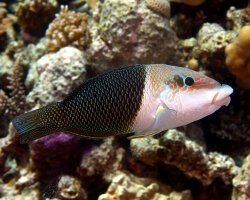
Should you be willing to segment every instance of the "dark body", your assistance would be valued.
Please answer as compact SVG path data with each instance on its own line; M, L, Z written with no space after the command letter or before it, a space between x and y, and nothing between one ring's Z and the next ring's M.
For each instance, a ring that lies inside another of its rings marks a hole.
M139 111L142 99L145 79L145 67L141 65L134 66L116 70L100 75L88 81L66 98L62 103L63 108L65 109L66 115L71 115L69 123L67 127L71 127L70 129L97 133L96 137L100 133L107 134L117 132L123 133L131 130L137 113Z
M146 73L146 65L134 65L128 67L114 70L97 76L87 81L69 95L65 100L25 114L17 117L13 121L16 128L21 136L22 142L27 142L48 134L55 132L62 131L85 136L102 137L117 134L127 133L131 131L135 122L136 117L141 105L145 83Z

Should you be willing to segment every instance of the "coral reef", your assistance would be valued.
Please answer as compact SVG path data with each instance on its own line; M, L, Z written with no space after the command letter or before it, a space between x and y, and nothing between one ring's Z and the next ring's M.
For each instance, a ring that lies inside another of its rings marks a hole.
M226 31L219 25L215 23L204 23L202 27L199 31L197 37L197 47L193 48L192 54L194 58L198 58L204 66L210 65L214 67L221 67L226 66L221 58L224 54L224 48L233 40L235 36L235 32L230 31Z
M32 108L36 105L43 106L53 102L62 100L65 96L85 80L86 71L85 67L86 63L83 53L79 50L73 47L66 47L55 53L47 54L39 59L36 63L37 69L40 74L38 82L34 86L32 90L27 97L27 101Z
M128 199L204 199L250 199L250 147L250 120L249 107L250 67L249 63L250 41L250 8L248 0L235 1L217 0L210 1L200 0L76 0L72 1L60 0L23 0L15 1L5 0L0 3L0 152L0 200L18 199L43 200ZM134 63L165 63L178 66L184 66L206 74L221 82L228 84L234 89L229 106L195 123L167 131L152 137L129 140L124 136L118 136L97 140L82 138L60 132L43 137L29 144L20 144L18 135L10 120L15 116L28 110L42 107L62 99L87 79L102 71Z
M168 0L156 0L158 1L150 0L145 0L146 2L147 7L151 9L157 13L162 14L162 15L167 17L168 19L170 16L170 6Z
M55 51L65 46L70 45L74 46L80 49L81 49L85 48L87 43L89 39L87 27L88 16L84 13L77 13L68 11L68 7L66 6L61 6L61 10L59 14L56 15L56 17L47 30L46 34L50 39L50 40L47 46L49 52L50 51Z
M7 115L11 117L15 116L24 112L25 108L25 98L26 100L25 92L22 79L23 77L22 68L20 65L20 59L18 59L14 65L12 75L9 80L10 80L10 84L8 88L9 89L13 91L10 94L11 97L8 97L3 90L1 90L0 103L0 115Z
M168 18L157 13L148 8L145 1L139 1L133 0L129 1L117 0L105 0L100 9L96 8L96 12L94 13L93 20L89 24L89 28L91 36L92 42L87 50L88 60L94 66L115 67L133 63L165 63L167 60L169 64L179 60L174 57L178 54L175 49L175 35L173 31L170 27Z
M15 32L14 27L13 27L17 20L16 16L9 14L7 10L5 8L6 4L4 3L0 3L0 41L1 45L0 48L0 52L5 46L7 41L9 40L13 41L15 38Z
M0 70L0 81L1 89L4 90L8 90L7 86L10 85L10 81L8 80L9 78L12 74L11 72L13 71L14 61L11 60L7 55L3 54L1 54L0 57L0 61L1 65Z
M83 188L82 188L81 184L79 180L75 178L70 176L64 175L65 176L61 176L59 181L58 184L57 194L56 196L60 199L78 200L83 200L87 199L87 195Z
M38 189L37 175L31 162L28 155L28 150L25 145L20 145L19 142L16 131L11 123L9 129L9 134L3 138L0 139L0 164L1 168L0 172L1 176L0 181L0 199L30 199L34 200L39 199L40 193Z
M248 26L244 26L241 30L238 37L230 44L226 47L225 51L226 55L226 63L228 66L233 75L235 75L237 79L238 84L247 89L249 89L250 87L250 58L249 60L250 52L250 36L249 38L250 32L250 25Z
M124 154L124 149L122 148L118 148L114 138L109 138L104 141L104 143L99 146L92 149L91 151L84 154L83 155L80 166L78 168L78 172L81 177L86 177L103 176L103 177L107 182L111 181L114 174L117 170L121 169L122 161Z
M57 133L44 137L33 142L31 146L31 157L35 167L38 172L40 176L46 177L47 179L54 178L59 174L69 171L73 164L74 164L74 160L77 156L78 143L74 136L62 133ZM45 158L47 159L41 159L41 157Z
M37 72L35 63L41 56L45 54L46 43L47 41L46 39L42 39L36 44L30 44L26 46L25 46L24 42L20 40L18 41L14 41L10 42L4 53L3 52L0 56L1 67L0 68L0 81L1 89L5 91L9 90L7 86L11 84L9 80L8 81L8 77L12 76L12 69L14 65L14 60L20 59L19 60L20 64L22 67L22 71L24 71L24 75L26 75L26 70L28 73L25 80L25 89L28 91L33 87L34 83L38 81L38 76L39 78L38 72Z
M154 166L155 164L160 162L166 164L175 166L188 176L195 178L202 182L205 185L211 184L212 181L219 177L227 184L231 183L232 177L237 173L237 168L232 158L220 154L216 152L211 152L206 154L202 146L198 145L195 141L190 140L189 138L185 137L184 133L178 131L174 129L168 131L159 139L148 138L136 139L132 140L130 146L133 153L136 157L148 164ZM191 164L195 162L195 165Z
M234 187L232 196L232 200L242 200L250 198L250 153L245 159L241 169L241 171L233 180L233 185Z
M120 171L117 171L115 176L114 176L110 185L106 193L99 196L98 200L106 200L115 199L119 200L126 199L132 199L143 200L147 199L158 200L170 199L181 200L181 199L190 200L192 199L191 192L189 191L177 192L171 191L171 188L165 185L158 183L154 180L147 178L139 178L128 173Z
M234 31L239 32L242 28L243 26L250 25L250 6L245 7L247 8L240 9L236 9L236 8L232 6L227 12L227 20L232 23L232 27Z
M10 154L19 160L22 160L21 163L25 163L26 162L28 158L27 154L27 150L26 146L19 144L19 139L16 131L12 124L13 123L11 123L8 128L8 134L4 137L0 139L0 165L1 169L4 169L4 166L9 154ZM1 133L3 130L0 131L1 135L4 135Z
M22 29L23 33L23 38L27 39L31 37L28 35L35 36L43 36L46 29L51 20L54 18L54 14L55 14L58 8L58 4L56 0L25 0L19 2L17 7L16 10L16 14L18 17L18 22L20 25Z

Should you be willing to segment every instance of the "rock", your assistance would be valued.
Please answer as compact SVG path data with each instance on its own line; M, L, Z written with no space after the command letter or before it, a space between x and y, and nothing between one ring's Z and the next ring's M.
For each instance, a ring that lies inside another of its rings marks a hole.
M240 173L237 174L237 176L235 176L233 180L233 184L234 188L233 189L232 200L242 200L249 199L250 197L250 154L248 154L248 155L245 159L243 165L242 165Z
M61 176L59 181L58 184L58 188L57 195L56 195L59 199L76 200L83 200L87 199L87 195L83 188L82 189L81 183L79 180L73 177L66 175L62 175L64 176Z
M65 47L56 53L48 54L40 58L36 63L38 71L40 74L39 80L35 85L32 91L27 95L27 101L32 108L37 104L40 106L44 106L48 104L53 102L62 100L66 96L75 88L84 82L86 74L86 62L83 53L79 50L75 48L71 47Z
M165 185L161 184L154 180L147 178L140 178L135 176L131 174L120 171L118 171L115 176L114 176L110 185L106 193L99 196L98 200L108 200L112 199L121 200L125 199L136 200L144 200L148 199L155 200L162 200L169 199L180 200L184 199L187 200L191 200L192 198L191 193L190 191L176 192L172 191L171 188Z
M241 30L243 26L250 25L250 7L249 4L246 8L240 9L236 9L235 7L231 6L227 12L226 16L228 21L232 23L232 26L233 30L237 33Z
M94 148L89 152L83 154L80 166L78 168L78 172L82 178L87 177L100 176L104 178L107 182L111 181L114 174L117 170L121 169L122 164L122 160L124 156L124 149L117 146L115 142L114 138L108 138L99 146Z
M225 65L224 61L220 58L224 56L224 50L227 45L233 40L236 35L237 34L233 31L227 31L222 27L218 24L214 23L204 23L202 27L199 31L197 37L197 47L193 48L193 49L192 53L195 58L199 58L202 64L206 66L210 65L214 67L224 67Z
M129 0L130 1L116 0L106 0L102 5L99 12L94 12L97 14L92 17L96 20L89 23L89 28L92 41L87 51L88 59L91 64L99 66L103 66L116 67L126 65L133 63L163 63L167 62L170 64L179 60L174 58L177 52L175 49L175 33L170 27L168 17L161 14L159 14L148 8L145 1Z
M131 140L130 144L131 150L136 157L146 163L152 166L156 166L156 163L160 163L168 165L172 165L176 167L189 177L192 177L197 179L205 185L209 185L216 178L221 178L226 184L230 184L233 176L236 174L238 168L235 165L233 159L228 156L222 155L216 152L206 153L203 147L186 137L184 133L180 132L175 129L171 129L166 132L160 139L149 138L144 138Z

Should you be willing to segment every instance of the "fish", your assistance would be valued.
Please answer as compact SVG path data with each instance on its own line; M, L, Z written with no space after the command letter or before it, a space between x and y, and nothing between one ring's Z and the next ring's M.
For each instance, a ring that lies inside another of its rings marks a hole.
M194 71L187 68L174 66L163 64L137 64L112 70L99 75L86 81L71 93L63 100L23 114L18 116L13 119L13 124L20 136L20 143L29 143L38 138L57 132L62 132L90 138L102 138L112 136L133 134L129 139L152 136L165 130L182 126L198 120L212 114L222 106L227 106L230 102L230 96L233 92L232 88L225 84L221 84L217 81L199 72Z

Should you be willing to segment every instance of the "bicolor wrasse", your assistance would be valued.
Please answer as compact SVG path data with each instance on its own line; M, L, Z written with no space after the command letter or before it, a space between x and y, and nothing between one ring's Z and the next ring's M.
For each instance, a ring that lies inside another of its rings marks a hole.
M230 102L230 95L234 90L228 85L221 84L215 80L206 76L200 72L196 72L186 68L172 66L161 64L153 64L151 65L134 65L104 73L88 80L66 97L63 101L54 103L45 107L32 111L16 117L13 121L14 126L20 135L22 143L31 141L49 134L60 131L77 135L91 137L105 137L130 133L135 133L129 138L135 138L153 135L168 129L185 125L211 114L217 110L223 105L227 106Z

